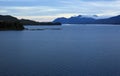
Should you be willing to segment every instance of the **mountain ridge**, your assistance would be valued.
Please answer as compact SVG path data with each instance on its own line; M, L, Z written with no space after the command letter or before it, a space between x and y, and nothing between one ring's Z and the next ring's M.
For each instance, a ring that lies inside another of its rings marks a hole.
M59 22L63 24L120 24L120 15L115 16L108 18L98 19L90 17L85 17L81 15L77 15L79 16L76 16L68 18L63 17L55 19L53 22ZM96 17L97 17L97 16L96 15Z

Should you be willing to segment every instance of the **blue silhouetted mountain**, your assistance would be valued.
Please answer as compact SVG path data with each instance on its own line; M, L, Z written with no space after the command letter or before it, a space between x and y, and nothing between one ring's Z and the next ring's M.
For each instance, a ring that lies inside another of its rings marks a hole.
M120 15L119 15L117 16L116 16L104 19L99 19L95 21L95 23L102 24L120 24Z
M58 18L53 21L54 22L59 22L64 24L69 23L67 18L63 17L59 18Z
M59 22L65 24L84 24L88 23L86 24L92 23L96 20L95 19L90 17L84 17L81 15L77 16L68 18L63 18L65 17L55 19L53 22Z
M94 16L94 17L87 17L81 15L77 16L68 18L63 18L65 17L55 19L53 22L59 22L63 24L120 24L120 15L108 18L103 19L99 19L93 18L95 17L99 17L95 15Z
M68 23L71 24L81 24L79 23L83 24L88 23L86 24L92 23L96 20L95 19L88 17L83 17L80 15L76 17L72 17L68 19Z

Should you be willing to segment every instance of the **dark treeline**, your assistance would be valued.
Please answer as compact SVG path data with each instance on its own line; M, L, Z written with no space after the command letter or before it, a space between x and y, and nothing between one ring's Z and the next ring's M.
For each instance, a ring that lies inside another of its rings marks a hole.
M0 30L24 30L24 28L23 24L22 24L18 21L0 21Z
M21 24L19 20L17 18L7 15L2 16L4 15L0 15L0 30L24 30L24 28L23 24Z

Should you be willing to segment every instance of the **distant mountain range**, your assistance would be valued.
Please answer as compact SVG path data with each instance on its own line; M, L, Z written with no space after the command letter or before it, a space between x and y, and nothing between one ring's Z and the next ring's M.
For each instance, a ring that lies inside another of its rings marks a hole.
M53 22L59 22L63 24L120 24L120 15L108 18L100 19L99 19L92 17L87 17L81 15L77 16L68 18L63 17L55 19ZM96 17L98 16L93 15Z
M0 21L11 21L16 22L17 21L23 24L24 25L61 25L61 23L64 24L120 24L120 15L108 18L100 19L96 18L99 16L95 15L92 17L91 17L80 15L68 18L63 17L55 19L53 22L37 22L32 20L24 19L18 19L15 17L8 15L0 15Z
M22 23L24 25L61 25L61 23L57 22L37 22L32 20L24 19L18 19L15 17L8 15L0 15L0 21L8 21L17 22L15 21Z

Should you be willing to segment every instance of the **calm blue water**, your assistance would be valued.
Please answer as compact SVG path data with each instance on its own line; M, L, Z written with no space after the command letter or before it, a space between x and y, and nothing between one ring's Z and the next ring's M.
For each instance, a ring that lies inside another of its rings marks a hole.
M33 26L35 27L29 26L25 27L30 29L29 30L19 31L0 31L0 76L120 76L120 26L118 25L65 25L61 26ZM43 30L38 30L41 29Z

